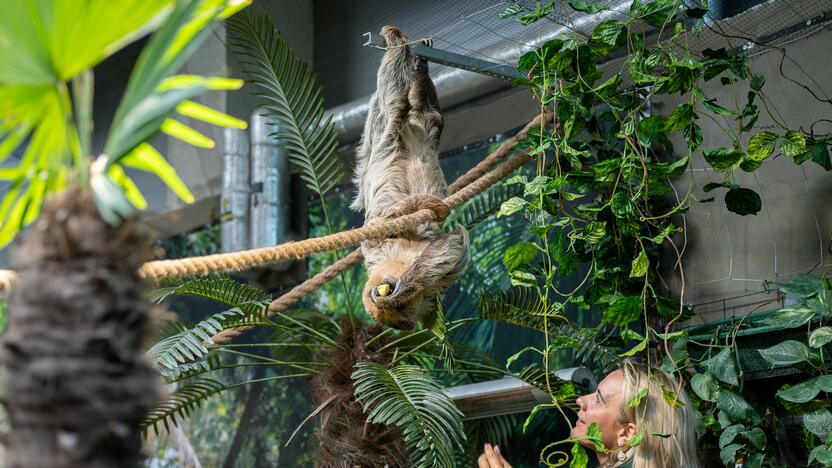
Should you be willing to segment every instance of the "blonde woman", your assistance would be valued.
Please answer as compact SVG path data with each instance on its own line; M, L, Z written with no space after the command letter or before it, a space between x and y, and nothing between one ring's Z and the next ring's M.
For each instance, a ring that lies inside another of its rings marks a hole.
M596 455L601 468L700 468L696 455L696 417L685 392L670 375L659 369L651 369L643 365L625 361L619 369L609 374L598 386L596 391L578 398L578 420L571 432L571 438L576 439L586 436L591 424L596 423L601 431L601 440L606 450L598 451L592 443L586 440L580 442ZM478 458L479 468L512 468L499 452L499 448L486 444L484 453ZM640 401L636 397L646 389L646 393ZM628 402L640 403L629 407ZM674 397L678 402L672 404Z

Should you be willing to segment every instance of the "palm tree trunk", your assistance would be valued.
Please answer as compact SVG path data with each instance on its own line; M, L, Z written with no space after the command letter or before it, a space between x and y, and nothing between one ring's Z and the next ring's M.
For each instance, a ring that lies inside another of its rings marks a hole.
M7 411L11 429L6 440L6 466L10 468L27 467L132 467L139 465L141 442L137 427L160 389L158 375L143 359L142 346L148 319L148 304L142 297L136 266L149 258L152 251L149 237L131 220L113 227L102 220L89 193L73 187L47 202L39 220L13 255L13 264L20 275L10 296L8 329L0 345L0 359L6 370L2 401Z
M335 397L320 413L317 431L320 444L315 466L319 468L353 468L357 466L364 468L401 467L407 466L408 454L401 432L395 427L368 423L361 404L355 400L351 374L356 363L362 361L385 363L390 361L390 356L379 349L389 341L383 338L369 345L368 340L382 331L378 324L368 328L362 325L353 328L348 320L342 319L337 346L330 351L328 357L333 364L312 380L312 393L316 405Z

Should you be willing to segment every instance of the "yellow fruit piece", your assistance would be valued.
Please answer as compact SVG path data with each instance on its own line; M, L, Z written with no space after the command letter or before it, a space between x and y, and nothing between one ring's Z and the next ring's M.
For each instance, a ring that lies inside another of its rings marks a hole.
M382 297L387 296L390 292L391 286L385 283L378 286L377 287L377 291L378 295Z

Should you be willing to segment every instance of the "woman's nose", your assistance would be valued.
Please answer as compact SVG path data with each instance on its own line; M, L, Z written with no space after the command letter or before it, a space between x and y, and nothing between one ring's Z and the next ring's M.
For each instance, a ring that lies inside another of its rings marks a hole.
M581 396L576 399L577 406L578 404L579 409L583 409L584 407L583 400L584 396Z

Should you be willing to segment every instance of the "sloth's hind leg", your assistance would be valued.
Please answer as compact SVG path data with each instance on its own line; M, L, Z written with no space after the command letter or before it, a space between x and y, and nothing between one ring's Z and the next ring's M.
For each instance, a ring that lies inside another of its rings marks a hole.
M411 71L413 60L413 55L408 44L407 39L401 31L391 26L386 26L381 29L381 34L384 38L388 49L385 53L377 77L377 92L378 102L385 119L385 135L388 139L393 138L397 140L402 123L407 113L409 105L407 100L407 96L411 81Z
M417 58L414 65L408 98L410 107L411 117L415 117L425 128L429 143L434 150L438 147L439 141L444 123L439 104L436 88L429 75L429 66L427 61L421 58ZM423 40L424 45L429 45L430 40Z

